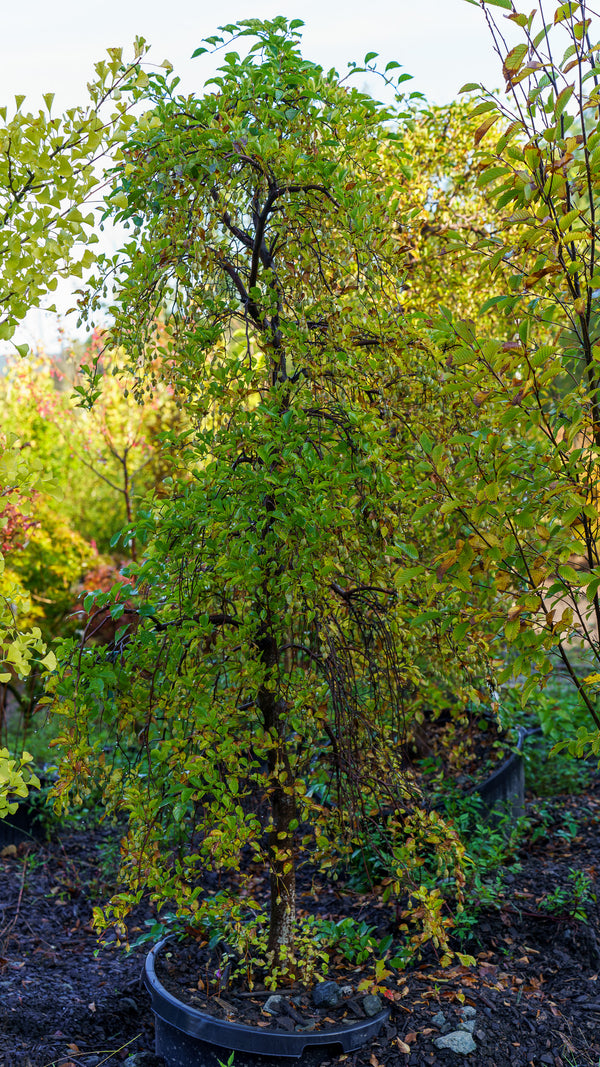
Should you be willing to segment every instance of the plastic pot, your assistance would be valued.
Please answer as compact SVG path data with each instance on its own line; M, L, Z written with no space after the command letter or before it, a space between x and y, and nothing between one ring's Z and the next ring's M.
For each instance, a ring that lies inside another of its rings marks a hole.
M355 1050L377 1035L389 1013L386 1009L372 1018L324 1032L303 1033L272 1030L266 1032L258 1028L217 1019L181 1002L162 985L156 974L155 961L168 939L157 944L147 957L145 963L145 984L151 996L156 1028L156 1052L165 1059L168 1067L217 1067L228 1062L233 1052L233 1067L306 1067L314 1067L322 1061Z
M17 845L24 841L34 841L39 839L42 834L42 828L39 817L39 807L32 798L28 797L19 801L19 805L16 812L0 820L0 849L12 844Z
M490 815L499 814L503 811L509 813L514 819L524 814L524 791L525 787L524 766L522 754L523 747L527 738L541 735L541 728L526 730L522 726L519 730L517 745L517 751L512 753L506 761L484 781L473 788L470 793L479 795Z

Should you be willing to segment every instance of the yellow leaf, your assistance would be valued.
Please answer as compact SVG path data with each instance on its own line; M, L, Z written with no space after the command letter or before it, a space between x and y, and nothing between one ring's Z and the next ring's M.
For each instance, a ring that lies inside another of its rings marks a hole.
M51 671L55 669L57 665L56 657L53 651L49 651L46 655L42 660L42 665Z
M527 53L527 44L519 44L512 49L508 54L503 64L503 73L508 82L519 70Z

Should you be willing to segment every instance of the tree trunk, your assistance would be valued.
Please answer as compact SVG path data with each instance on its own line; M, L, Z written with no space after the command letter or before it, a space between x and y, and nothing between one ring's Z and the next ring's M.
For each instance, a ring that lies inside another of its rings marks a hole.
M272 827L269 834L269 853L271 898L268 952L277 955L279 948L293 944L296 916L296 895L294 849L294 832L291 825L296 816L295 790L292 772L287 751L282 712L286 709L284 702L273 690L263 685L259 690L257 702L262 714L264 728L273 742L268 754L269 784L272 821ZM262 659L267 667L273 668L277 660L277 644L273 635L265 635L259 644Z

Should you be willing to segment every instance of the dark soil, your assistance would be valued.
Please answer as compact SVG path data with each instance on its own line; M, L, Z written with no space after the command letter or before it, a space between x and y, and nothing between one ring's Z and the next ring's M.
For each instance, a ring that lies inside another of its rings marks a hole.
M454 966L443 970L433 955L389 984L391 1017L374 1042L344 1060L346 1067L390 1067L471 1063L483 1067L598 1067L600 1056L600 954L597 937L600 912L596 901L586 904L588 924L567 914L549 914L538 906L545 895L568 883L571 870L584 871L597 893L600 876L600 781L596 777L585 795L561 798L558 820L549 837L530 844L518 858L522 867L504 871L506 888L503 906L482 913L473 940L462 948L476 956L476 968ZM135 1055L129 1067L162 1063L154 1057L153 1020L141 978L145 946L126 954L120 948L100 947L90 924L93 905L106 898L115 869L118 834L107 826L55 831L49 844L7 846L0 853L0 1063L5 1067L99 1067L100 1063L120 1063ZM393 916L370 894L349 902L339 885L320 882L307 889L307 906L325 917L338 918L352 912L385 933L393 929ZM476 1051L466 1054L436 1047L433 1041L465 1022L472 1027ZM140 932L146 914L135 918Z
M218 1018L244 1025L257 1026L268 1031L324 1033L344 1027L348 1023L360 1023L385 1011L385 999L358 991L357 985L364 972L335 967L335 981L319 981L313 993L298 986L275 994L258 981L250 992L245 983L227 981L227 964L204 943L198 944L196 940L188 938L182 942L174 941L165 945L156 956L156 974L161 984L178 999L198 1010ZM218 988L209 991L210 983ZM214 977L215 973L220 975L216 983Z

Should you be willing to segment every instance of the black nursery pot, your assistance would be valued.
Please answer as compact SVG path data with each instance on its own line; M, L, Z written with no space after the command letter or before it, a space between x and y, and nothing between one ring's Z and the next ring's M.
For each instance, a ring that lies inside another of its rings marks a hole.
M0 820L0 848L12 845L17 845L25 841L34 841L44 838L44 827L40 815L40 807L35 794L31 794L27 797L19 800L19 805L15 814L9 814Z
M541 728L525 730L522 726L519 730L516 749L503 764L484 781L473 788L469 794L479 794L492 821L501 812L509 813L514 819L524 814L525 773L522 753L525 743L530 738L541 737Z
M165 1059L168 1067L217 1067L228 1062L232 1052L234 1067L313 1067L326 1059L355 1050L377 1035L389 1013L385 1010L368 1020L320 1033L291 1033L281 1030L266 1031L246 1025L233 1023L217 1019L181 1002L163 987L155 972L155 959L166 944L166 939L156 945L145 960L145 984L151 996L156 1028L156 1052Z

